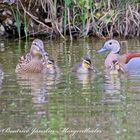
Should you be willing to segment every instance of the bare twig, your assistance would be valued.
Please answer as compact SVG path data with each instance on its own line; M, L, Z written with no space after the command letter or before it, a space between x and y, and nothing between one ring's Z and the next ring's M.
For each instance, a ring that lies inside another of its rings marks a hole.
M38 23L46 27L51 30L54 30L42 22L38 20L38 18L27 11L24 7L21 1L22 0L19 0L20 3L22 8L24 11L26 13L34 20ZM57 25L56 27L57 29L63 39L65 39L65 38L61 33Z

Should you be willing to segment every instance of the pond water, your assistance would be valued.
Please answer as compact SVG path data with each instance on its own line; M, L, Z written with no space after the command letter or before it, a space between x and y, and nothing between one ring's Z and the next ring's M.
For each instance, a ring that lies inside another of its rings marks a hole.
M39 74L29 75L15 75L15 67L20 56L28 52L29 48L28 47L33 38L28 42L24 41L2 40L1 38L0 45L0 63L3 68L4 74L0 73L0 135L0 140L22 140L26 139L41 140L99 140L138 140L140 136L140 73L137 72L131 75L125 74L116 75L112 76L108 75L104 72L104 60L107 54L97 54L97 50L101 47L104 41L97 39L89 39L85 40L81 39L72 42L68 41L66 42L62 40L54 40L52 41L44 40L45 45L45 49L61 68L61 75L50 75L48 76ZM71 67L81 59L85 55L91 56L92 61L98 71L96 75L73 75L70 71ZM122 53L129 51L140 51L140 40L136 39L130 40L120 40L123 46L121 52Z

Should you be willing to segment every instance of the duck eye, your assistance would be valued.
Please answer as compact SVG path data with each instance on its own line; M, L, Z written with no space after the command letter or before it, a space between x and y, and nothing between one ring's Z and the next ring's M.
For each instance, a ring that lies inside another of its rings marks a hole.
M87 61L84 62L88 65L89 65L91 64Z
M52 62L47 62L50 64L52 64Z
M112 45L112 42L110 42L109 45Z

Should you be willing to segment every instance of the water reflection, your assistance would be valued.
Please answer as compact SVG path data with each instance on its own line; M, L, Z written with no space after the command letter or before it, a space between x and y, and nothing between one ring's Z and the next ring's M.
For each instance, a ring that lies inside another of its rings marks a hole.
M95 73L93 74L84 74L72 73L73 77L74 75L78 83L79 83L83 86L82 87L86 89L88 87L90 86L88 85L92 84L90 83L94 81L96 74Z
M13 128L17 127L23 129L23 128L34 127L45 130L50 127L53 130L60 130L66 128L73 130L85 130L85 128L89 128L94 129L98 128L102 130L102 133L92 134L87 134L79 133L72 137L68 134L64 133L54 134L47 133L43 134L35 134L28 138L31 139L39 139L43 140L50 139L70 139L74 140L97 139L139 139L139 133L140 119L139 115L140 93L140 78L139 73L128 75L116 75L112 76L105 73L102 73L104 69L103 66L105 55L96 55L95 50L99 49L103 41L93 40L80 40L75 42L51 41L46 41L45 48L48 52L50 56L54 58L58 63L64 74L58 75L15 75L15 67L20 56L28 51L24 41L21 41L21 46L18 46L19 42L13 42L5 43L6 50L4 52L0 52L0 59L4 69L4 79L0 77L1 86L0 107L1 112L0 121L1 128L9 127ZM77 62L87 54L90 56L98 71L96 75L74 75L69 72L71 67ZM28 139L25 134L11 134L9 135L1 135L0 139L6 140L9 139L13 140L20 139ZM137 44L131 40L129 44L131 48L135 45L139 45L137 40ZM134 50L140 48L135 46Z
M42 114L43 115L47 115L48 110L45 109L45 106L48 102L48 95L50 91L58 82L58 77L55 75L51 75L35 74L30 74L20 75L18 73L17 77L17 81L19 85L21 90L21 94L27 97L30 97L31 95L31 100L33 104L33 107L35 111L36 117L41 119Z
M140 91L140 71L134 71L130 73L128 73L127 77L127 81L129 81L128 84L128 91L134 93L139 93Z
M1 42L0 45L0 52L4 52L5 50L5 46L4 42Z
M20 74L22 75L17 75L17 81L21 89L21 94L27 94L27 96L31 95L32 97L32 101L33 103L37 103L40 104L45 103L47 102L46 97L46 96L48 92L46 86L46 84L44 83L46 83L44 78L43 75L39 74L23 74L25 75Z
M0 63L0 90L2 87L2 83L4 74L2 68L2 67Z
M120 76L124 76L120 74L120 75L118 74L114 75L116 74L111 75L113 74L107 74L107 72L104 76L104 80L103 91L103 96L102 103L107 104L114 104L122 102L122 99L125 99L126 97L122 95L122 87L123 89L122 81L122 77Z
M28 94L32 96L32 102L36 104L40 104L45 103L47 102L47 98L46 98L48 94L48 90L50 90L57 84L59 79L58 80L58 75L51 75L35 74L17 74L17 81L20 86L21 90L22 90L22 94ZM28 92L25 90L29 90Z

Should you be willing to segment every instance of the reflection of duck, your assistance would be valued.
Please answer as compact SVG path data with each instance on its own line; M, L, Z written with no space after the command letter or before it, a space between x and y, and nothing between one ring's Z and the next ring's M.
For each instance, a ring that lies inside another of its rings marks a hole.
M119 71L119 70L124 71L128 71L133 70L140 69L140 53L128 53L123 55L119 55L120 49L120 45L118 41L116 40L108 40L104 45L98 52L101 53L106 51L110 51L110 52L105 60L105 65L106 69L111 70L112 66L112 65L117 64L116 70Z
M83 74L81 73L86 74L87 74L91 72L96 72L96 70L94 66L92 64L90 58L86 57L84 58L82 58L81 62L73 66L72 71L73 72L80 73Z
M125 98L122 94L121 90L123 89L123 86L121 82L122 80L120 79L125 78L118 75L112 75L108 74L110 75L105 75L104 88L102 96L102 103L107 104L114 104L121 103Z
M48 93L47 89L46 84L45 76L41 74L17 74L17 81L18 83L21 87L22 94L28 96L28 95L30 96L31 94L33 103L37 103L39 104L47 102L46 99L47 93Z
M42 104L42 103L46 103L47 101L47 97L49 90L51 90L59 81L59 77L56 75L49 75L47 76L43 74L37 74L33 73L33 74L28 73L26 74L19 74L15 75L17 76L17 81L18 83L21 87L22 94L28 96L28 95L30 96L31 94L33 103Z
M48 74L46 77L46 85L49 92L50 92L50 90L55 88L55 87L60 81L59 82L60 78L60 74Z
M19 62L16 67L16 73L41 73L43 70L44 66L42 60L43 62L43 57L45 56L43 56L45 52L44 48L44 44L43 44L42 40L39 39L35 39L32 43L30 51L27 55L26 53L26 56L22 56L19 61Z
M32 106L32 110L33 108L35 115L36 113L37 117L39 117L43 115L47 114L46 105L48 102L48 90L46 76L42 74L38 74L32 73L34 74L27 73L25 74L16 74L17 78L17 82L20 88L20 93L23 98L30 98L30 99Z
M78 81L76 82L80 83L83 87L84 88L88 88L90 85L93 80L94 82L95 75L91 74L81 74L77 73L73 75L77 78Z

